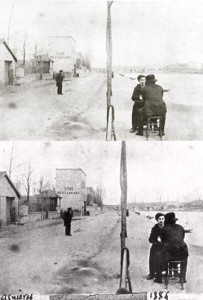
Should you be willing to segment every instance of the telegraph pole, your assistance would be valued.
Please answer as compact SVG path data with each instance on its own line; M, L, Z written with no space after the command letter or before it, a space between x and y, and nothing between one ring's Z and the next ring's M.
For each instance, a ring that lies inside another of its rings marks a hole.
M110 104L111 105L112 87L112 38L111 19L111 6L113 3L113 1L107 1L107 22L106 39L106 43L107 61L107 108Z
M127 196L127 174L126 155L126 142L122 140L121 155L120 173L120 177L121 195L121 251L125 246L125 239L127 231L126 224L126 214Z
M106 38L106 42L107 62L107 90L106 94L107 98L107 120L106 139L107 141L111 141L112 139L116 140L116 138L114 126L114 108L112 104L111 106L112 86L112 37L111 18L111 7L113 3L113 1L107 1L107 21Z
M12 171L13 157L14 147L14 143L13 141L12 145L10 158L9 167L9 176L11 180Z
M9 46L10 32L11 21L13 9L14 5L14 1L13 1L10 13L8 26L7 39L7 43Z

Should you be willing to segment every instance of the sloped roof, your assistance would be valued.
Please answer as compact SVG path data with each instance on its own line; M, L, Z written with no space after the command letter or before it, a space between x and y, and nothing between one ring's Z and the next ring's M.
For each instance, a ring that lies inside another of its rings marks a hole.
M42 193L43 198L44 197L53 198L61 198L61 196L60 196L54 191L50 189L46 189L48 190L44 190Z
M53 60L49 58L49 56L45 54L40 54L42 55L37 55L37 61L48 62L52 61L53 63Z
M12 56L14 58L15 62L17 62L17 58L16 57L10 48L7 44L4 39L0 39L0 43L5 45L5 46Z
M7 179L9 183L12 187L16 193L19 198L21 197L20 193L15 186L9 177L6 173L5 171L0 171L0 181L3 177L7 177L5 178Z

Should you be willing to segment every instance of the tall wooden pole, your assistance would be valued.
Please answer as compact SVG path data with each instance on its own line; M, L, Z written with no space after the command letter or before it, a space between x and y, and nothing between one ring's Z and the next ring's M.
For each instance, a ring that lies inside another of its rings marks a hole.
M112 38L111 19L111 6L113 2L114 1L107 1L107 22L106 39L106 43L107 61L107 100L107 107L111 104L112 88Z
M11 153L9 167L9 176L11 180L12 170L13 157L14 147L14 143L13 141L12 146Z
M11 21L13 9L14 5L14 1L13 1L10 13L8 27L7 39L7 43L9 46L10 32Z
M127 231L126 226L126 214L127 196L127 174L126 155L126 142L124 141L122 141L121 156L120 173L120 177L121 195L121 251L125 246L125 239Z

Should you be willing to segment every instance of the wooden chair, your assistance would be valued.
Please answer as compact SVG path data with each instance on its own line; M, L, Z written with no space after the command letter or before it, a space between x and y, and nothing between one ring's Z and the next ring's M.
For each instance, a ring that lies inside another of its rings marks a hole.
M183 263L183 261L179 260L172 260L168 262L167 265L165 277L165 285L167 290L168 288L169 277L172 278L176 278L176 277L180 279L181 289L184 290L184 281L182 269Z
M150 130L151 132L155 132L156 131L152 131L153 124L156 122L156 126L158 129L159 134L161 141L162 139L162 134L163 136L162 127L162 116L158 115L155 115L147 117L147 122L146 126L147 124L146 131L146 138L148 141L149 135Z

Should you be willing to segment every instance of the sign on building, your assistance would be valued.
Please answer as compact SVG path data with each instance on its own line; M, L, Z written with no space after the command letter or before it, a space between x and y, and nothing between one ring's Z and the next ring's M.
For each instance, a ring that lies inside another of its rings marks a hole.
M53 71L58 73L61 69L65 72L72 72L76 63L76 42L73 38L72 36L50 36L49 39L49 56L53 61Z
M86 175L83 171L82 169L56 169L56 186L57 194L58 194L62 197L61 202L61 208L65 211L68 207L72 207L73 210L79 210L82 212L84 209L84 203L86 200Z

